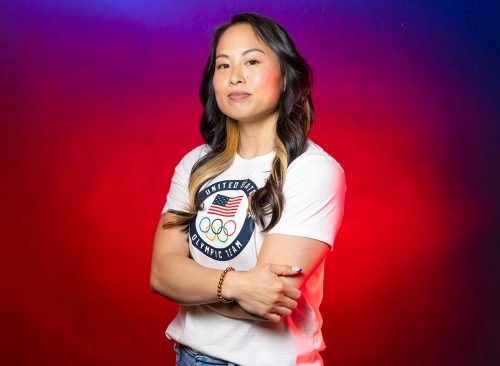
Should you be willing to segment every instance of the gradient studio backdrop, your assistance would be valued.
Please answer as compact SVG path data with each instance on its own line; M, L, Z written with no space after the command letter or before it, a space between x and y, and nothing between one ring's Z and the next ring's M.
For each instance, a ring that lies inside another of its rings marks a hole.
M256 11L275 19L287 28L315 72L314 97L316 116L311 137L340 162L345 169L348 188L344 221L326 266L323 333L327 347L323 354L326 365L490 365L499 361L498 296L492 296L499 277L498 254L498 169L492 169L499 149L499 129L496 118L499 80L498 8L485 2L421 1L411 4L394 1L262 1L249 3L221 1L17 1L3 2L0 12L1 164L2 286L1 365L97 365L174 364L174 351L163 333L178 307L149 290L149 269L153 235L175 166L184 154L202 142L197 127L201 112L198 89L213 27L237 12Z

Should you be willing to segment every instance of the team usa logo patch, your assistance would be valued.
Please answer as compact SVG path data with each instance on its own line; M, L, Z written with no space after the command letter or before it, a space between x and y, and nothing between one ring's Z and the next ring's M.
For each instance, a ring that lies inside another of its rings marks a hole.
M246 247L254 230L255 225L253 220L247 212L249 195L258 189L256 184L249 179L244 180L227 180L214 183L199 192L198 196L200 200L202 209L198 213L195 219L191 220L189 227L189 233L192 245L207 256L215 260L226 261L234 258Z

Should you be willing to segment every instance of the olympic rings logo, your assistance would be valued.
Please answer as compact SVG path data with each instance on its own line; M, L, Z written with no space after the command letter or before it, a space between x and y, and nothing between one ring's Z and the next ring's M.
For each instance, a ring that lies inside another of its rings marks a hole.
M224 223L220 218L215 218L212 223L209 217L204 217L199 223L199 230L205 234L206 238L212 241L217 237L220 242L224 243L228 240L230 236L234 235L237 228L236 222L233 220L229 220ZM232 229L231 233L228 232Z

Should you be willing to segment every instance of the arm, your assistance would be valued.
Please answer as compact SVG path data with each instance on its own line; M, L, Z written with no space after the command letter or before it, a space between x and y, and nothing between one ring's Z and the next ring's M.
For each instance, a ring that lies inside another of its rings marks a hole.
M154 240L151 264L150 287L153 292L161 295L170 300L185 306L207 304L211 304L213 310L227 316L236 318L261 319L261 318L246 311L236 303L228 304L220 303L217 293L217 286L222 270L211 269L196 263L189 255L188 235L179 228L162 229L161 224L164 220L169 218L170 212L162 215L159 221ZM190 172L193 165L206 151L207 146L203 145L194 149L183 157L175 169L164 209L172 208L181 209L186 203L189 196L188 188ZM226 274L222 294L225 298L234 299L238 288L233 286L233 281L241 272L232 271Z
M304 237L280 234L268 234L263 243L257 261L256 267L260 266L264 266L271 263L296 263L302 270L302 272L293 276L287 275L280 276L280 279L288 283L296 288L300 288L307 280L317 267L327 256L330 252L330 246L324 242L314 239ZM248 318L256 320L268 320L253 314L249 313L236 303L230 304L217 303L205 305L222 315L235 318ZM239 278L235 277L233 283L237 282Z
M317 156L311 156L300 160L294 161L288 171L283 190L286 203L280 221L267 234L261 248L257 262L257 267L271 262L276 263L293 263L301 267L303 271L301 276L288 277L280 277L280 279L300 289L313 272L325 259L332 250L335 236L340 226L343 217L346 186L344 171L335 160Z
M330 248L326 243L310 238L279 234L270 234L266 236L260 251L257 262L256 267L264 266L273 263L296 263L302 269L301 273L293 276L284 272L280 279L286 282L298 290L314 271L317 266L323 261L330 252ZM265 321L280 321L282 316L274 315L269 319L264 318L246 311L237 303L228 304L224 304L220 303L206 305L211 309L222 315L234 318L251 319ZM286 310L288 315L291 314L291 310L283 309L281 311ZM237 277L234 282L237 282Z
M229 303L231 304L225 304L221 302L217 303L207 304L205 306L218 313L227 317L239 319L247 319L263 321L270 321L270 320L248 312L241 307L237 302Z
M301 273L293 276L287 275L280 276L280 279L288 283L296 288L300 288L307 280L317 267L326 257L330 252L330 246L324 242L314 239L304 237L280 234L268 234L263 243L258 257L256 266L263 266L272 263L292 263L296 264L303 269ZM236 303L229 304L218 303L205 305L222 315L234 318L240 318L266 321L266 319L250 313L246 311ZM235 276L233 284L238 282L238 278Z
M257 261L257 266L261 266L270 263L296 263L302 270L301 274L297 276L280 276L280 279L287 282L296 288L300 288L307 280L317 267L327 256L330 252L330 247L324 242L314 239L305 237L280 234L268 234L265 239L261 248Z
M238 293L234 293L234 299L238 302L227 305L222 303L208 304L206 306L222 315L229 317L265 321L280 321L282 316L286 316L291 315L292 311L298 304L296 300L301 296L301 293L296 287L289 283L282 280L280 276L293 276L300 275L292 266L272 263L268 263L257 266L246 272L240 272L230 271L233 275L231 288L239 288Z
M178 227L167 229L162 229L161 225L164 219L168 219L171 213L161 215L154 238L150 277L150 287L153 292L159 294L176 303L187 306L206 304L213 310L225 316L242 319L267 320L244 310L236 302L229 304L222 304L217 295L217 286L222 270L213 269L200 265L189 257L188 236ZM226 274L222 291L222 296L232 299L234 291L233 281L239 274L232 271Z
M151 264L150 281L151 290L155 293L159 294L176 303L187 306L218 302L217 287L222 270L214 269L200 265L189 257L188 234L183 232L180 227L165 229L161 227L163 220L170 218L171 212L162 215L158 223L154 239ZM231 276L227 275L224 283L222 295L229 298L227 291L231 285Z
M346 185L344 172L340 165L332 159L319 156L313 156L295 162L294 167L289 169L283 191L285 196L286 204L280 220L277 225L268 232L261 247L257 260L256 268L269 265L271 263L291 263L302 268L302 273L295 276L289 276L286 272L276 274L281 275L279 279L295 288L301 288L315 270L325 259L331 251L335 236L339 228L343 216ZM286 315L290 314L289 309L279 309L279 301L271 312L280 312ZM240 304L244 309L247 305L246 299L241 299ZM316 173L312 176L308 173L312 171Z

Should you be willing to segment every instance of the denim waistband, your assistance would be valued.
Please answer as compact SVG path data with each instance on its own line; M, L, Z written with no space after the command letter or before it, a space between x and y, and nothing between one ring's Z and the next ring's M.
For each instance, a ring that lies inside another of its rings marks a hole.
M194 363L191 365L206 365L239 366L236 364L231 362L216 358L210 356L197 351L191 348L190 347L174 341L174 349L178 356L178 360L181 360L180 365L187 365L185 358L189 358Z

